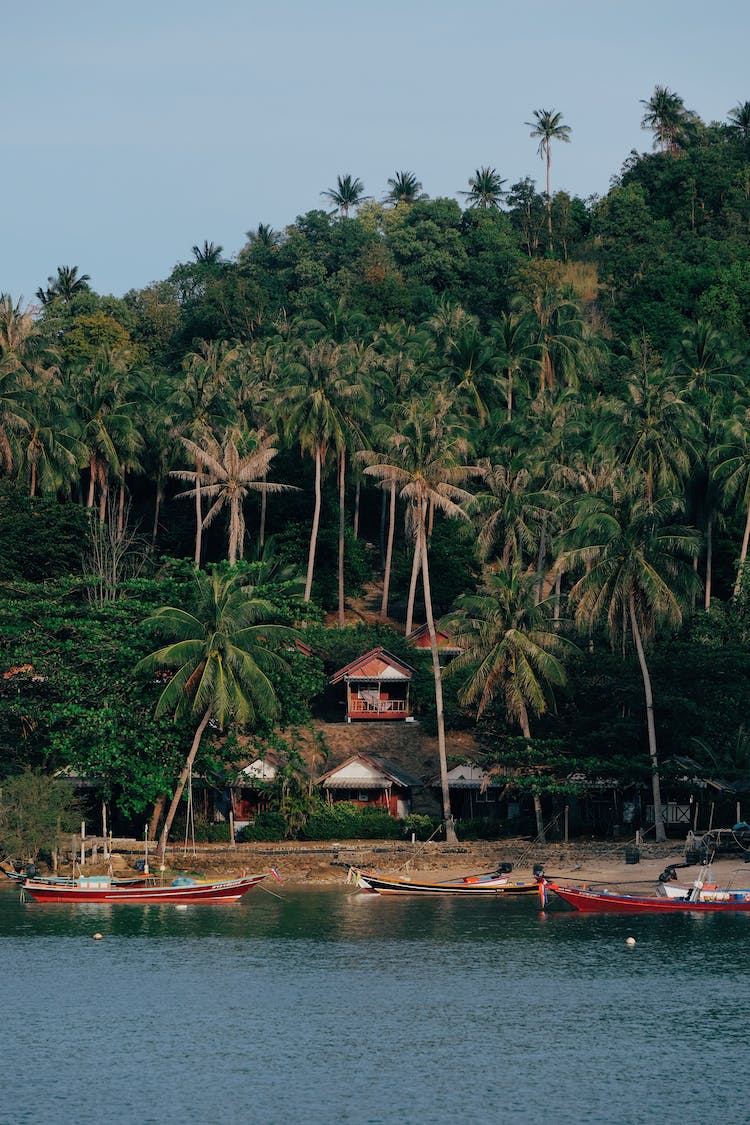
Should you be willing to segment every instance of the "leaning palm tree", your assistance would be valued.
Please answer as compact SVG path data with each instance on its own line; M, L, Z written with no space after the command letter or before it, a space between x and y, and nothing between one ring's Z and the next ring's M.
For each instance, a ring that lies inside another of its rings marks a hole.
M226 506L229 512L228 541L228 559L230 567L244 557L245 523L243 505L250 491L277 493L291 490L293 486L267 481L266 477L270 464L278 452L268 435L242 431L235 427L226 432L220 444L212 439L200 445L186 438L182 439L185 448L203 468L202 470L172 470L169 476L191 483L194 487L178 494L176 498L195 498L200 473L203 477L201 491L210 506L202 522L205 529Z
M469 178L469 190L458 193L467 196L469 208L497 210L507 194L503 186L506 182L495 169L488 166L483 166L476 169L474 175Z
M444 619L451 629L454 643L461 651L448 667L448 675L464 676L458 699L463 703L475 707L478 720L498 696L502 698L508 719L518 723L525 740L531 741L530 714L541 716L552 703L552 688L565 685L566 678L561 656L574 648L555 631L549 602L536 599L536 574L533 568L524 571L515 562L486 573L482 589L475 595L464 595L458 599L456 611ZM535 789L533 794L538 839L546 842L540 795Z
M145 622L169 642L139 662L135 672L172 668L177 669L162 693L156 707L156 717L172 713L176 719L191 717L197 720L193 740L178 780L161 834L159 845L163 864L170 829L204 734L211 721L225 730L232 725L253 726L260 718L273 719L279 714L279 704L270 676L287 669L286 663L273 649L272 645L294 637L294 630L272 623L276 613L271 603L257 596L254 588L243 584L245 578L196 571L196 596L194 612L170 606L161 608Z
M385 197L385 202L396 204L400 203L409 204L426 199L426 194L422 192L422 184L418 179L415 174L409 171L399 171L393 177L389 177L387 181L389 190Z
M551 160L551 145L553 141L570 142L571 127L562 123L562 114L554 110L539 109L533 112L534 121L524 123L532 128L531 138L539 138L538 153L546 163L546 186L548 229L550 247L552 251L552 200L550 182Z
M348 217L350 209L355 207L364 200L364 185L358 177L353 177L349 174L337 176L337 185L320 193L334 205L334 212L340 212L344 217Z
M468 467L465 462L468 447L462 429L451 414L449 399L438 394L430 400L410 404L398 433L393 434L383 455L373 451L363 457L369 463L364 472L383 482L394 482L401 497L407 504L414 541L415 562L421 569L426 617L430 640L437 715L438 746L444 818L448 843L456 840L448 787L442 683L432 602L429 565L427 525L429 511L434 508L451 518L469 518L465 510L472 497L461 485L470 475L479 473L478 469Z
M665 841L652 684L646 656L646 646L661 624L677 628L683 618L677 591L682 584L687 589L696 579L684 560L695 557L699 549L699 537L693 529L671 522L681 510L674 497L649 498L644 482L637 493L618 479L604 495L583 497L568 532L562 537L563 547L559 564L568 572L584 565L586 572L570 589L571 602L576 605L576 621L587 630L602 619L612 644L632 638L643 680L656 835L657 842Z

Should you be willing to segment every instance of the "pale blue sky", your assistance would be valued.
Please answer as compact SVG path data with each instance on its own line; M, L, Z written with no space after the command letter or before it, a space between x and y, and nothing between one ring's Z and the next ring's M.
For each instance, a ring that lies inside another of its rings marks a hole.
M414 170L431 196L455 196L478 165L493 165L510 184L528 174L543 188L543 167L525 123L537 108L558 109L572 129L572 144L553 147L553 187L587 197L603 193L631 150L650 151L652 137L640 128L642 105L658 82L676 91L705 121L723 120L736 102L750 100L747 58L750 6L738 0L601 0L475 1L430 0L244 0L43 0L26 7L4 0L2 19L2 228L0 290L28 301L59 265L77 265L98 292L121 294L167 276L204 239L220 244L232 257L260 221L281 229L306 210L326 205L319 193L347 171L363 180L367 193L379 198L396 170Z

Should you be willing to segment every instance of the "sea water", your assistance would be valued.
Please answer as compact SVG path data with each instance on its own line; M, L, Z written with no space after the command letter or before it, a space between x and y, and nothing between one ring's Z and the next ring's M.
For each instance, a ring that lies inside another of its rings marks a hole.
M468 1122L673 1123L748 1121L748 944L750 915L581 916L562 907L542 912L537 897L507 901L389 898L366 894L346 885L302 891L273 886L281 898L257 887L240 904L223 906L47 905L20 902L17 887L0 892L1 990L0 1123L88 1123L249 1122L264 1125L443 1125Z

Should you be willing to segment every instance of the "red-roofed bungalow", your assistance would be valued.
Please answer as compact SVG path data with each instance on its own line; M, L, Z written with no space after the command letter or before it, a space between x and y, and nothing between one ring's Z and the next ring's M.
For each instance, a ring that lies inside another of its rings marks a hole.
M436 636L438 651L448 656L454 656L460 654L462 650L456 645L450 632L436 625ZM420 650L430 650L430 638L428 626L425 624L410 632L407 643Z
M409 699L409 686L414 670L381 647L377 647L337 671L331 679L331 684L344 683L346 688L346 721L367 720L412 720Z

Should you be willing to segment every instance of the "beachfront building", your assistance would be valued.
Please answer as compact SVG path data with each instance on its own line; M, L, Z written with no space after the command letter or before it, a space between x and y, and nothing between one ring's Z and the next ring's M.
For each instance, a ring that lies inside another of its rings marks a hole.
M336 672L329 681L332 685L343 684L345 688L345 722L360 721L413 721L409 696L410 683L414 669L379 646L369 651Z
M411 812L414 790L420 783L395 764L377 756L358 753L319 777L317 784L325 796L328 804L345 801L364 807L375 807L382 808L395 818L403 818Z

